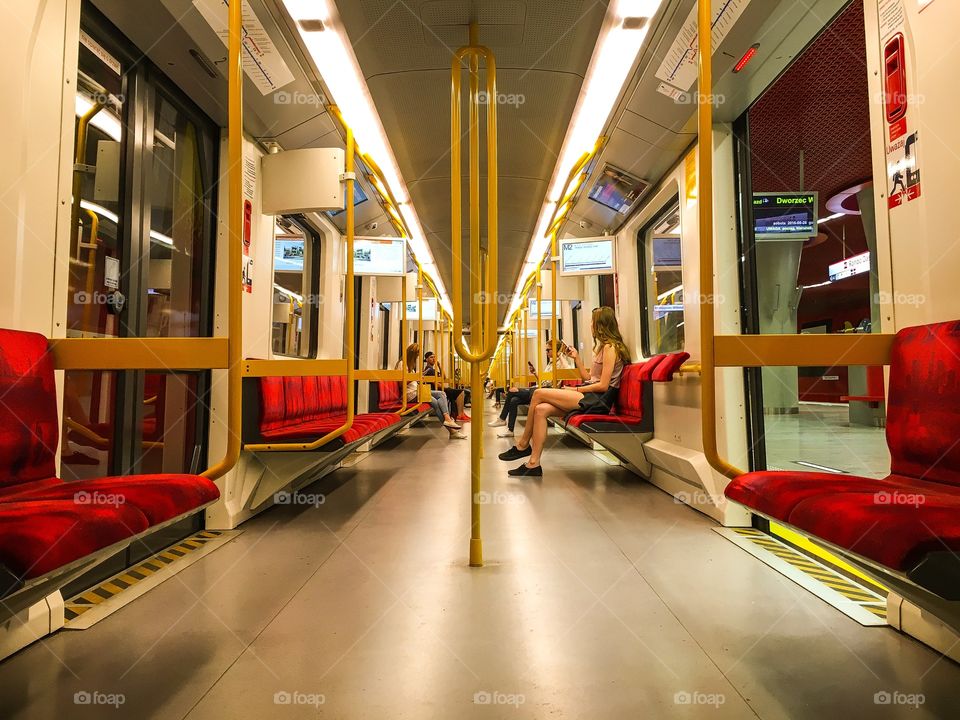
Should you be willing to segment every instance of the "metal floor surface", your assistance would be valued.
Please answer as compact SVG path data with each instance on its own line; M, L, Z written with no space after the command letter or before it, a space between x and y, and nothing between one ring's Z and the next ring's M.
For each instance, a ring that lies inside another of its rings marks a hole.
M33 645L0 664L0 717L5 719L160 718L199 720L284 718L678 718L741 719L953 718L960 716L960 667L890 628L863 628L712 531L712 521L565 438L552 437L543 480L510 479L495 454L508 445L485 426L484 569L466 567L469 530L469 442L446 440L432 423L380 448L351 469L342 469L303 492L326 494L323 504L278 506L244 525L244 534L85 632L61 632Z

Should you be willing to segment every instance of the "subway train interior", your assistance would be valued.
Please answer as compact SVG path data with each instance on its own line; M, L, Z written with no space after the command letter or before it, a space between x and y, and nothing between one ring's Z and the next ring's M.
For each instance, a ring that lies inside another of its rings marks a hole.
M63 718L465 718L960 719L960 226L957 68L960 4L952 0L38 0L5 0L0 17L10 32L0 133L11 148L0 177L0 718Z

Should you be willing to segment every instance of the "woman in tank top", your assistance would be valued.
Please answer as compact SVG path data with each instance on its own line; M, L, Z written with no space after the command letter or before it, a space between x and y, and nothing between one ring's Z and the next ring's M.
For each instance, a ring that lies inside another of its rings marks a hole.
M556 389L548 388L537 389L532 396L523 435L518 443L498 457L507 461L528 457L528 462L508 472L512 476L543 476L540 461L548 426L548 417L563 416L572 411L579 410L593 414L608 414L615 402L624 365L630 364L630 354L623 341L614 312L611 307L600 307L593 310L591 327L594 340L594 355L589 372L584 366L576 349L567 349L585 383L577 388Z

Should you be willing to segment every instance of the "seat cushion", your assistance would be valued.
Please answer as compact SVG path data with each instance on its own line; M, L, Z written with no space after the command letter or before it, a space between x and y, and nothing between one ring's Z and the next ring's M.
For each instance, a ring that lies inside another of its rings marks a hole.
M891 469L893 473L960 486L960 444L956 441L960 433L960 320L904 329L897 333L892 348L886 434L891 456Z
M651 379L656 382L668 382L672 381L674 375L680 368L690 357L689 353L685 352L680 352L667 355L655 368L652 373Z
M296 441L311 442L339 428L345 421L346 417L340 417L308 421L284 426L263 433L263 438L268 441ZM355 416L354 421L350 429L339 438L340 442L332 441L325 449L332 450L382 431L401 421L401 417L394 413L369 413Z
M641 377L644 373L644 364L636 363L624 367L615 407L616 416L627 418L633 418L635 422L631 423L625 420L629 424L639 423L642 419L644 414L643 401L643 394L644 382Z
M813 497L844 493L891 491L899 485L896 481L874 479L829 473L776 471L758 471L743 475L730 482L725 489L726 498L773 518L786 521L792 511L800 502Z
M642 418L629 415L599 414L588 414L587 413L571 416L567 422L567 426L578 428L588 424L601 423L607 425L613 426L617 425L626 426L638 425L642 422Z
M905 487L895 491L886 490L873 493L853 492L814 497L799 502L789 515L788 523L805 532L890 568L905 572L915 567L926 554L931 552L960 551L960 492L934 491Z
M194 510L216 500L220 495L218 488L212 481L202 476L169 474L165 475L146 475L119 477L109 477L51 484L47 481L1 496L0 503L23 501L68 501L77 505L80 509L87 507L130 505L140 511L147 519L150 525L156 525Z
M146 517L132 505L103 506L79 506L70 501L26 501L0 504L0 563L18 577L27 580L45 575L59 568L145 531L150 526Z
M13 330L0 329L0 485L15 484L55 476L55 455L59 441L59 422L52 360L47 352L47 340L43 335Z

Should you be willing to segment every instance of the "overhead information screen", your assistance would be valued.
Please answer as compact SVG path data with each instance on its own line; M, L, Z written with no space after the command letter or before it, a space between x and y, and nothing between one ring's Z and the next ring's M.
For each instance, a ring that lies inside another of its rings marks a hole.
M529 318L535 318L539 317L548 318L552 317L553 305L552 300L541 300L540 305L540 310L542 314L538 315L537 303L536 299L529 299Z
M355 182L354 185L354 205L355 207L366 201L368 199L361 185ZM344 213L346 209L335 210L327 211L327 215L332 218L340 215Z
M818 232L818 193L754 193L753 208L756 241L791 239L802 240L816 236Z
M590 199L602 205L623 215L628 214L635 202L649 186L646 182L608 164L604 168L588 195Z
M562 240L560 244L560 274L565 275L589 275L612 274L615 268L615 255L614 236L598 238Z
M655 269L674 268L680 268L682 259L681 252L681 238L672 236L656 236L652 238L653 248L653 265Z
M436 298L424 298L422 304L422 319L426 321L434 321L438 319L437 302ZM408 301L406 304L406 312L407 320L412 320L416 321L420 316L418 314L418 301Z
M274 271L289 272L302 272L304 268L304 239L289 240L283 239L277 239L274 244L275 248Z
M354 272L358 275L398 276L405 274L406 258L406 241L401 238L358 238L354 242Z

